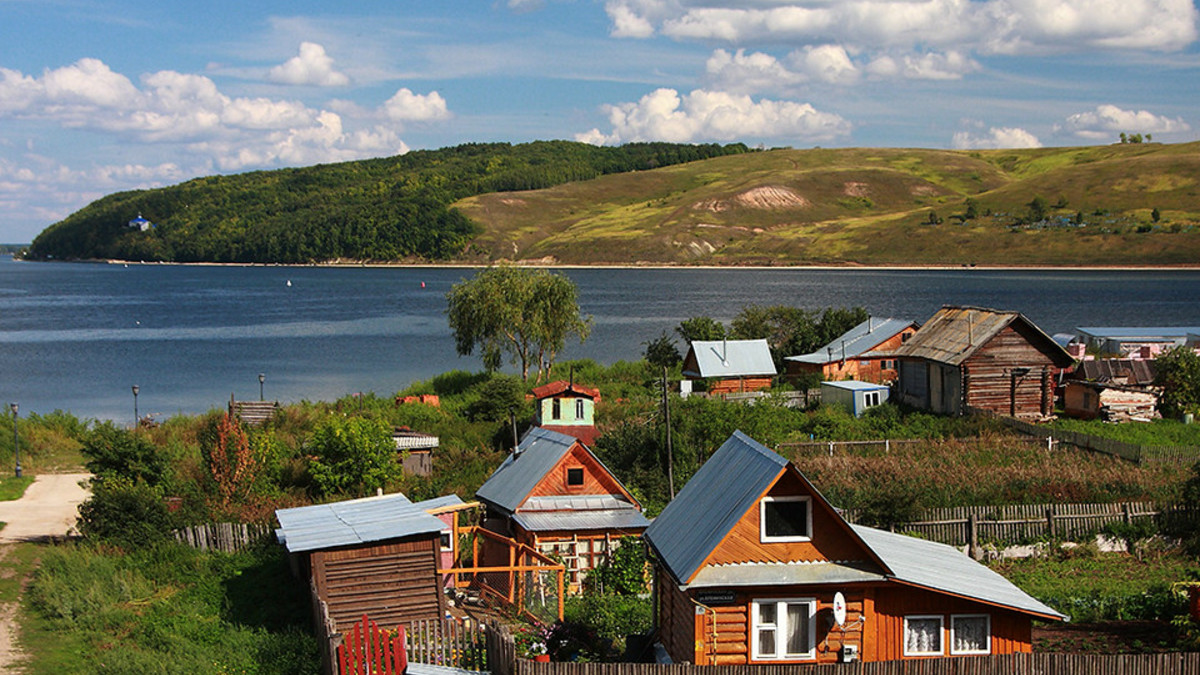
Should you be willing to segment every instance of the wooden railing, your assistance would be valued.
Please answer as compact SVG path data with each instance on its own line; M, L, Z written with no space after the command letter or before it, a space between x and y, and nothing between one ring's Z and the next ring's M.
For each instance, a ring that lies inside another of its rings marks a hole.
M516 675L1200 675L1200 653L1170 653L1165 654L1093 656L1069 654L1031 654L933 659L913 659L896 661L819 665L774 665L710 666L615 663L540 663L517 659Z
M461 532L472 537L472 567L457 566L438 570L438 574L453 577L452 587L471 601L486 599L497 600L523 612L530 613L539 620L562 619L564 608L565 578L566 566L526 545L478 526L461 528ZM481 540L488 542L496 549L504 552L504 564L492 565L479 565ZM530 609L547 604L554 600L555 608L553 617L540 615ZM542 580L548 573L555 576L555 587L548 590Z

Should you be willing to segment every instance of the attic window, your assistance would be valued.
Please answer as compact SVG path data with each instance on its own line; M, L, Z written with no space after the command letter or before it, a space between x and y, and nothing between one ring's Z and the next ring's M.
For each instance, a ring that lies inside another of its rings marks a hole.
M578 487L584 485L584 470L580 467L571 467L567 469L567 485L571 487Z
M585 419L585 409L584 400L581 398L575 400L575 411L576 419L581 420Z
M552 400L551 413L551 419L557 420L561 419L561 400L556 398Z
M791 497L763 497L760 507L760 536L762 542L801 542L810 540L812 527L811 514L811 498L806 496L793 496Z

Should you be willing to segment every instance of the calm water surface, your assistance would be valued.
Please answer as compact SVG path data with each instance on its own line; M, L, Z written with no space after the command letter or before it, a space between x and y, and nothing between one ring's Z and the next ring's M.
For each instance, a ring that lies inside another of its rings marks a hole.
M464 269L237 267L26 263L0 257L0 402L19 401L22 414L65 409L81 416L132 421L132 384L139 384L139 412L165 416L222 407L232 393L242 400L258 397L258 372L266 374L265 397L279 401L329 400L358 391L387 394L451 368L478 370L478 358L456 356L444 313L445 295L452 284L473 273ZM589 341L569 347L566 356L591 358L603 363L639 358L645 342L692 316L705 314L727 322L746 304L791 304L815 310L829 306L865 306L873 315L925 320L943 304L966 304L1021 311L1049 333L1066 332L1078 326L1200 325L1200 271L774 270L632 270L588 269L563 271L579 285L581 309L595 320Z

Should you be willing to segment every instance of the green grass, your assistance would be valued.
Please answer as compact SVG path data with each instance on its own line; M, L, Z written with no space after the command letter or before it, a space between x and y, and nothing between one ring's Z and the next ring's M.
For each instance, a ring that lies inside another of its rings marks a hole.
M566 263L793 264L833 263L900 264L997 264L1066 265L1193 264L1200 256L1200 220L1194 176L1200 174L1200 143L1177 145L1108 146L972 152L908 149L779 150L718 158L651 171L611 176L534 191L480 195L458 202L458 206L485 229L471 244L475 259L551 259ZM1063 215L1089 214L1087 227L1008 231L1035 196L1042 196ZM805 199L805 204L765 208L742 205L737 197L762 186L784 188ZM967 225L960 224L967 197L975 200L982 215ZM1150 232L1138 233L1155 207L1165 216ZM933 209L945 222L931 226L925 222ZM1098 210L1108 214L1103 218L1089 216Z
M1067 431L1079 432L1132 444L1148 446L1187 446L1200 447L1200 424L1184 424L1175 420L1155 420L1149 423L1134 423L1116 424L1093 420L1089 421L1061 418L1053 421L1053 427Z
M19 499L35 478L28 474L24 474L21 479L14 476L7 476L0 479L0 501L11 501Z
M1070 616L1073 622L1168 620L1185 611L1185 598L1170 591L1170 584L1188 579L1189 573L1200 572L1200 567L1195 560L1174 552L1162 552L1139 559L1124 553L1101 553L1090 547L1079 547L1075 552L1049 557L1040 557L994 562L990 566L1035 598Z

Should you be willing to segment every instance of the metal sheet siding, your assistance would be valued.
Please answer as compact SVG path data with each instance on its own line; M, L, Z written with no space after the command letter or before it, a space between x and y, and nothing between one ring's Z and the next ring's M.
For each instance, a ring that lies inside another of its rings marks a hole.
M999 574L978 563L951 546L852 524L852 528L892 571L892 575L896 580L977 600L1050 617L1067 618L1060 613L1029 596Z
M645 533L645 538L655 550L663 564L680 583L686 583L730 530L787 466L787 460L736 430L733 435L718 449L652 523Z
M510 512L515 511L539 482L562 458L577 441L574 437L534 426L526 435L518 446L518 452L509 456L476 493L476 497Z
M292 552L319 550L386 540L439 531L445 526L441 521L425 512L423 507L415 505L401 493L341 502L277 510L276 515L280 523L280 540Z

